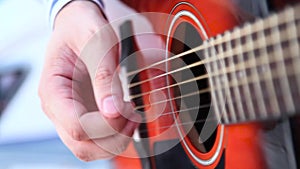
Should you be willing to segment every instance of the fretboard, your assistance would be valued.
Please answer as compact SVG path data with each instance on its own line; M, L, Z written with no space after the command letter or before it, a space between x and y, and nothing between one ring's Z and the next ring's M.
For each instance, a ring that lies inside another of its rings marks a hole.
M223 34L204 42L203 46L205 59L205 66L208 72L214 110L223 123L227 124L257 120L261 120L279 118L286 116L291 116L300 111L300 50L299 46L300 36L300 4L293 7L289 7L280 12L263 19L258 19L252 23L248 23L232 31L228 31Z

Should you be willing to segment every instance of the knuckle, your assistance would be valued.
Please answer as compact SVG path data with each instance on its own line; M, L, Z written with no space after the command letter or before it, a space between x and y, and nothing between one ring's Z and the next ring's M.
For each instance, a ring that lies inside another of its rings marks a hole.
M89 35L89 37L97 38L98 39L102 39L103 38L103 34L102 36L101 31L99 31L101 27L101 25L96 24L94 25L88 29L88 31L87 35Z
M70 55L65 53L61 53L62 56L58 57L52 57L50 63L51 70L53 71L53 74L57 74L65 72L72 72L74 67L74 61L69 57ZM65 70L70 70L68 71Z
M93 159L92 155L87 151L82 148L78 149L73 153L78 159L79 159L86 162L92 161Z
M107 85L111 84L112 80L113 74L109 69L108 67L102 67L98 69L96 74L95 77L95 81L96 85L102 85L100 86Z
M82 141L84 137L85 133L81 130L77 128L73 129L71 129L70 128L69 133L72 139L78 141Z

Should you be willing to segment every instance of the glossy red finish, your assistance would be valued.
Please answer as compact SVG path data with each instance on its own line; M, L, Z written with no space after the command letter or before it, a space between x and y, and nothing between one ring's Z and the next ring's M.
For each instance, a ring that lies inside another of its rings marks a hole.
M228 132L227 136L226 153L226 168L233 168L254 169L252 168L258 169L262 169L267 168L265 158L264 160L264 155L262 151L261 146L263 146L263 142L260 136L261 128L260 124L256 123L250 123L248 124L243 124L228 126L226 127Z

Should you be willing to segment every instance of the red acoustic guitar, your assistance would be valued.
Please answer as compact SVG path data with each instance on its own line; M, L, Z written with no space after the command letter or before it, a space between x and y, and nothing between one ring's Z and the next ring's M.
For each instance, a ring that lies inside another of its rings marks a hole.
M124 169L168 169L219 168L234 169L247 168L251 169L268 168L295 168L300 167L299 136L297 129L298 120L297 115L300 111L300 5L296 2L271 1L207 0L203 1L189 0L183 1L175 0L171 1L141 0L132 5L141 12L152 12L165 14L155 18L155 13L148 18L165 43L166 49L162 60L148 65L143 62L134 43L133 31L128 21L121 26L122 48L122 66L126 66L126 74L131 100L136 104L136 109L142 116L144 121L134 135L134 139L125 152L113 160L115 168Z

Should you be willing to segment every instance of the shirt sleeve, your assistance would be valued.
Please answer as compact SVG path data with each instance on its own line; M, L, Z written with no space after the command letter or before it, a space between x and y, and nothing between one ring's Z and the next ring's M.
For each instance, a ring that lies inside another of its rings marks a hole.
M49 0L47 1L48 9L48 16L51 28L53 29L55 19L60 10L65 6L72 1L75 1L73 0ZM98 6L103 12L104 6L104 4L102 0L88 0L92 2L93 2L98 5Z

